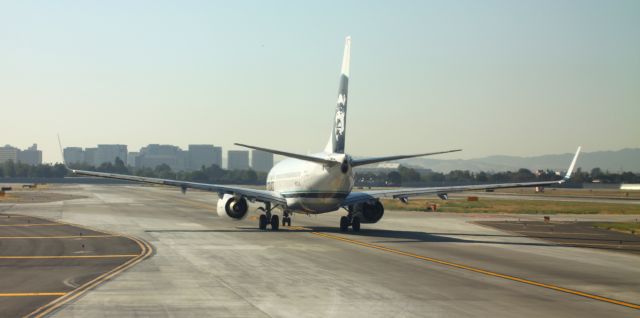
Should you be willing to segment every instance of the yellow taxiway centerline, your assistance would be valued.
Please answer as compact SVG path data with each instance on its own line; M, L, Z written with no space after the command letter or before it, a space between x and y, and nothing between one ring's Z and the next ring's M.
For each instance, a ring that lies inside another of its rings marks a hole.
M516 277L469 266L446 261L419 255L378 245L371 244L330 234L318 232L312 232L312 234L327 238L345 242L374 249L423 260L439 264L470 271L496 277L549 289L605 302L640 310L640 304L636 304L613 299L563 287L537 282L530 280Z
M70 235L66 236L0 236L0 239L64 239L85 238L104 238L115 237L119 237L121 236L111 235Z
M67 294L64 292L42 292L40 293L0 293L0 297L23 297L42 296L63 296Z
M35 223L25 223L23 224L0 224L0 227L24 227L43 226L62 226L65 224L53 223L39 223L41 224Z
M117 255L72 255L50 256L0 256L0 259L88 259L109 258L131 258L141 256L137 254L119 254L121 255L115 254Z

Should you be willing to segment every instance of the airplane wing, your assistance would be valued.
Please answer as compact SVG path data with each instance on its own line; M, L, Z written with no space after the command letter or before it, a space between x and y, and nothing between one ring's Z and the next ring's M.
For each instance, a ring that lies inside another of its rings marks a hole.
M409 197L434 194L446 199L448 193L456 192L491 189L528 187L556 185L561 184L570 179L581 148L578 147L570 166L566 174L562 179L553 181L527 182L491 184L459 186L439 187L413 188L408 188L389 190L366 191L360 192L351 192L345 199L344 206L352 205L358 203L365 202L381 198L389 198L405 200Z
M184 191L187 189L195 189L213 192L217 192L221 196L224 194L230 194L244 196L250 201L269 202L286 206L286 201L284 197L277 192L231 186L211 184L165 179L144 177L128 175L109 173L98 172L82 170L70 169L74 174L97 177L116 179L137 182L179 187Z

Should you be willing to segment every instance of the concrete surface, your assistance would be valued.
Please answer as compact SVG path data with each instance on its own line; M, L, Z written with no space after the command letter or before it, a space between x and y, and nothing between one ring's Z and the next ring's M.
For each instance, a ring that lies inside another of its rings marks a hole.
M638 317L640 310L438 263L434 260L454 263L633 303L640 303L640 256L602 250L559 246L524 237L519 237L469 222L481 220L511 220L530 216L472 215L388 211L382 221L373 225L364 225L361 234L341 233L336 230L341 212L318 216L293 215L294 230L258 232L255 217L240 221L221 219L215 215L216 194L191 191L184 197L178 190L158 187L82 185L70 188L69 193L88 196L88 198L55 203L0 206L6 212L48 217L138 236L153 244L156 254L109 282L100 286L57 313L56 317L379 317ZM570 216L565 218L592 220L629 220L638 216ZM344 241L339 238L393 249L388 251ZM564 216L554 215L559 221ZM392 251L404 251L404 255Z

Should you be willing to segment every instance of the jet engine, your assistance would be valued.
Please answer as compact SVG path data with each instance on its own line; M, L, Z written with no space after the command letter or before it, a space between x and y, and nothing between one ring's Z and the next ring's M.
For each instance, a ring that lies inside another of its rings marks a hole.
M237 197L233 195L229 194L225 194L222 198L218 200L217 207L217 212L218 216L223 217L227 217L238 220L242 219L247 216L248 209L248 205L247 200L243 197Z
M369 202L359 203L353 206L353 215L359 218L361 223L375 223L379 221L383 217L384 211L384 207L380 201L376 200L375 202Z

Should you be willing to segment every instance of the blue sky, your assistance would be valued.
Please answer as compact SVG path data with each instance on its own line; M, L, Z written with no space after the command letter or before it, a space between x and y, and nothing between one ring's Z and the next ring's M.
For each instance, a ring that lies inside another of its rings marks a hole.
M190 143L210 143L230 148L234 141L304 153L322 150L329 134L335 102L344 36L353 37L346 152L356 155L381 155L463 148L464 152L441 157L469 158L495 154L526 155L573 152L578 144L588 151L640 147L640 1L323 1L311 3L290 1L0 1L0 123L3 133L0 143L24 147L37 142L49 162L60 160L55 134L60 133L66 146L93 146L99 143L125 143L132 151L151 142L185 146Z

